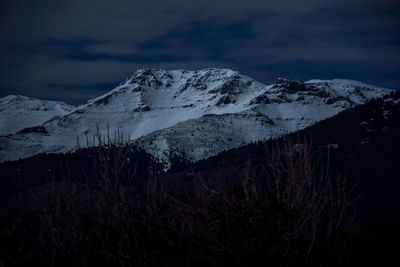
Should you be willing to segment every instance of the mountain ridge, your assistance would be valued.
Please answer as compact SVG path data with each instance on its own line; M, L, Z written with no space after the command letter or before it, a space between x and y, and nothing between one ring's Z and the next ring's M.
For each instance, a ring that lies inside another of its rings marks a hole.
M266 85L230 69L209 68L196 71L178 70L143 69L137 71L114 89L103 95L90 100L85 104L77 107L61 117L56 116L46 122L39 124L40 128L0 137L0 161L12 160L41 153L63 153L77 149L77 139L81 144L89 137L99 134L120 134L123 138L134 142L167 165L172 154L184 154L191 162L246 143L272 138L301 129L350 107L364 103L370 99L388 94L391 90L348 80L312 80L304 82L296 80L292 81L281 78L271 85Z

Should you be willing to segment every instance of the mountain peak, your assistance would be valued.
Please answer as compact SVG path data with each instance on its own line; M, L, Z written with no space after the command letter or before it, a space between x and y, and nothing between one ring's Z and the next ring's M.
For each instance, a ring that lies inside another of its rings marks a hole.
M53 118L53 117L65 115L72 111L75 107L62 102L36 99L35 98L18 95L9 95L0 99L0 135L6 135L15 133L25 128L40 125Z
M133 80L148 79L157 79L164 80L162 79L185 78L190 78L209 77L213 76L215 78L227 78L239 74L238 72L230 69L208 68L197 70L186 70L184 69L172 70L156 69L150 68L146 68L144 69L140 69L134 72L125 82L129 82Z
M8 95L0 99L0 103L4 104L3 105L7 103L12 103L26 101L35 101L35 99L34 98L20 95Z

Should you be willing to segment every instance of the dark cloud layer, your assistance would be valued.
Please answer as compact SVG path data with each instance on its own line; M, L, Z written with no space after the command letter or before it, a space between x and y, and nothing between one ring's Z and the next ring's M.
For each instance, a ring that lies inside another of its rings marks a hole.
M186 1L180 0L158 1L153 0L139 1L71 0L67 1L55 0L2 0L0 4L0 97L9 94L22 94L42 98L63 100L76 105L111 89L135 70L142 68L193 69L208 67L225 67L232 68L266 83L272 83L278 76L305 80L313 78L347 78L392 88L400 88L400 5L397 0L322 1L318 0L300 1L283 0L279 1L252 0L246 1Z

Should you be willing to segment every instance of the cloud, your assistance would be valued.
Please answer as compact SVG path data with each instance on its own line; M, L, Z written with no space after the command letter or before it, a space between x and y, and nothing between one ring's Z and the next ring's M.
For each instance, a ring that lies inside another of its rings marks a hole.
M382 0L328 1L312 0L299 2L290 0L274 1L257 0L241 1L213 0L193 1L173 0L167 1L89 0L83 1L39 0L35 1L21 0L6 0L0 2L0 80L0 97L13 92L44 98L53 97L75 102L84 101L107 90L107 86L117 83L137 69L146 67L195 69L206 67L230 67L268 83L273 81L277 75L302 79L344 76L390 87L399 87L400 67L400 4L395 0Z

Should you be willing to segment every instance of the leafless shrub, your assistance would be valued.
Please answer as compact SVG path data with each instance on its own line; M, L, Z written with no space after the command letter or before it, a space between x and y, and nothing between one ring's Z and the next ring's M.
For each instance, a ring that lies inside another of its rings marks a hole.
M128 165L128 152L122 144L122 138L117 132L113 138L96 135L91 141L87 141L88 149L81 150L91 161L93 172L83 181L75 179L70 173L67 164L61 181L54 181L37 190L29 190L31 211L35 211L40 231L37 237L42 263L56 265L61 260L75 255L75 262L85 266L93 262L93 257L104 259L111 264L123 266L146 266L159 264L161 260L168 258L166 246L181 250L187 265L194 259L218 265L218 262L209 254L222 255L234 264L240 265L243 257L241 250L266 249L265 239L270 238L273 246L269 253L281 253L283 257L289 253L291 241L303 235L311 237L308 248L309 254L320 234L328 236L340 227L345 213L351 204L350 192L346 176L334 175L330 172L329 158L314 157L311 143L305 140L300 147L288 138L282 144L265 148L265 161L261 164L248 160L243 168L232 167L231 172L239 176L230 182L224 181L221 174L206 176L193 170L191 182L177 184L161 179L155 169L152 176L143 181L134 181L135 165ZM280 252L282 245L281 238L287 246Z
M282 142L277 143L273 146L265 147L265 159L266 165L263 174L269 189L275 192L278 202L284 204L288 209L296 211L296 218L289 221L286 234L284 239L290 240L297 237L302 234L311 232L311 238L308 254L310 252L318 236L321 235L328 237L341 227L345 214L357 198L352 196L354 186L350 186L346 175L339 173L333 173L330 166L330 153L329 148L324 154L320 153L313 153L313 150L311 138L303 137L302 141L298 136L296 144L292 139L285 137Z

